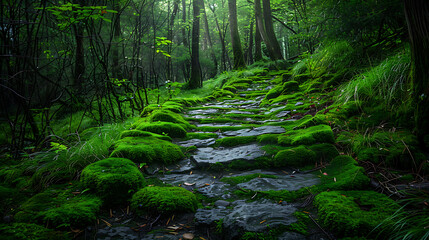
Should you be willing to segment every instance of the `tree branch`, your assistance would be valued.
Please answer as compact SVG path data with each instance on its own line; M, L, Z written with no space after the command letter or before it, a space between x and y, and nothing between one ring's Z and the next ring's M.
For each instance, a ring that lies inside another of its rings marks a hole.
M297 34L297 32L290 27L288 26L282 21L276 17L272 15L272 18L279 22L280 23L285 27L295 34Z

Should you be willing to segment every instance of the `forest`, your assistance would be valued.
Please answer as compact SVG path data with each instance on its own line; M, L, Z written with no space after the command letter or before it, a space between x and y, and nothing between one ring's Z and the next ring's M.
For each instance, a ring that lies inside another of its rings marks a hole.
M11 240L122 239L219 240L330 239L429 239L429 0L64 0L1 0L0 16L0 239Z

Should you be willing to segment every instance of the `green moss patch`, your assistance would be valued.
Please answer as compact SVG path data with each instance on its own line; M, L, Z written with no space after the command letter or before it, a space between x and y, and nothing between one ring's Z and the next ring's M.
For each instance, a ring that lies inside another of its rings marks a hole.
M379 232L370 232L384 220L390 217L400 207L393 200L382 194L371 191L332 191L330 192L322 192L315 197L314 204L317 207L319 219L323 225L341 236L366 236L370 234L375 235Z
M0 235L2 240L65 240L72 239L66 233L55 231L33 223L15 223L8 225L4 224L0 224Z
M123 203L131 197L132 193L137 191L144 184L144 179L142 174L135 164L131 160L120 158L108 158L88 165L82 172L81 177L81 181L85 187L90 189L103 199L107 205L114 205Z
M339 155L339 153L337 149L336 149L334 145L327 143L323 143L321 144L317 144L310 146L309 145L309 149L316 153L316 160L319 161L325 162L329 162L333 159Z
M138 138L140 137L127 137L116 142L113 147L113 151L110 156L113 157L121 157L129 159L137 163L152 163L171 164L178 161L183 159L184 155L178 146L170 142L156 138L152 137Z
M334 159L328 167L324 170L328 175L322 175L321 178L322 184L324 189L347 190L359 190L364 189L370 184L370 180L364 173L364 169L358 166L357 162L349 156L344 155L340 155Z
M245 175L241 176L229 177L223 177L221 180L221 181L232 185L236 185L242 183L244 183L256 178L270 178L274 179L278 178L278 177L274 175L262 174L255 173L253 174Z
M327 125L317 125L309 128L290 131L286 132L286 133L279 136L278 141L279 144L288 146L289 145L309 145L317 143L334 143L335 141L333 133L331 127Z
M186 121L182 116L174 112L167 110L157 110L153 112L152 112L148 118L149 123L150 122L167 122L179 124L186 129L190 129L194 127Z
M214 138L218 138L218 134L214 133L210 133L196 132L188 132L186 137L185 140L196 139L201 139L201 140L205 139Z
M275 167L300 167L315 163L316 159L316 153L304 146L297 146L299 147L292 148L285 150L280 151L276 154L274 158L273 163Z
M120 138L131 137L154 137L171 142L172 141L171 137L164 135L162 135L146 131L137 130L133 129L135 130L128 130L121 132Z
M187 132L186 131L181 125L169 122L154 122L148 123L150 122L145 122L143 123L142 123L137 126L137 130L146 131L158 134L165 134L173 138L182 138L186 137Z
M102 201L100 198L90 195L83 195L79 192L74 195L71 189L64 190L62 189L53 189L51 188L41 193L37 194L24 203L19 209L20 211L15 215L15 219L17 222L38 223L54 228L69 227L84 227L93 224L96 219L96 215L102 205Z
M198 205L196 196L192 193L183 188L177 187L158 187L154 186L152 187L147 187L140 190L133 195L131 202L131 207L136 213L140 215L154 213L165 214L165 215L178 213L189 212L194 212L197 208Z

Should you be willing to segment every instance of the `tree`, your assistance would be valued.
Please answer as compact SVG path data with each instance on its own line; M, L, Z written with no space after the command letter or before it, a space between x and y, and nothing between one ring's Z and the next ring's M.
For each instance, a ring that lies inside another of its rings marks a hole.
M264 24L267 37L267 40L271 46L272 51L272 56L273 60L279 60L283 59L281 52L280 46L277 40L274 30L273 26L271 8L270 4L270 0L262 0L263 6L263 10Z
M233 51L234 61L234 69L238 69L243 68L246 66L244 60L242 47L238 30L237 12L236 5L236 0L228 0L229 14L230 32Z
M413 86L413 100L416 105L415 114L415 121L417 130L420 140L426 135L429 134L429 60L429 11L429 2L426 0L404 0L404 6L410 41L412 58L410 78Z
M204 3L204 0L202 0L202 8L204 15L204 28L205 34L210 50L210 55L214 63L215 68L214 69L214 70L210 76L210 77L214 77L217 73L218 64L216 56L213 48L213 44L212 39L210 33L207 16Z
M193 16L192 39L192 44L191 67L191 77L189 81L189 88L192 89L198 88L202 86L202 75L200 63L199 59L199 55L200 23L199 25L202 5L201 0L193 0Z

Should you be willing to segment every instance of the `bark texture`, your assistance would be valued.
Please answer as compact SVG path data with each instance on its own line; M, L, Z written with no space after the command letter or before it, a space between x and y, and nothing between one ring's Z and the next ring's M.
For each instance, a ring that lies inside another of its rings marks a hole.
M238 28L237 13L236 0L228 0L229 14L230 32L233 51L234 63L234 69L240 69L246 67L245 62L244 60L240 37L239 35Z
M200 24L200 17L202 5L201 0L193 0L193 17L192 40L192 44L191 67L191 77L189 81L189 88L192 89L198 88L202 86L202 75L199 58L199 54Z

